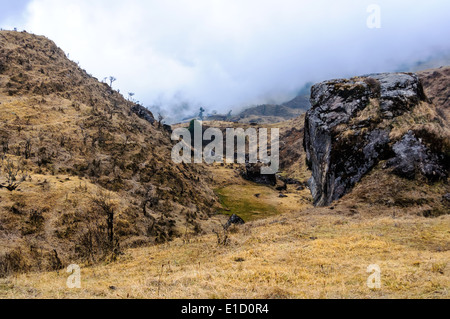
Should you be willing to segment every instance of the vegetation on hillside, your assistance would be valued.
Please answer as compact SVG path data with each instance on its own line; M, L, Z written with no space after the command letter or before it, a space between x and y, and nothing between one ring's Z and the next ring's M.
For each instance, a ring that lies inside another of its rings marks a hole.
M170 133L160 126L151 113L141 106L125 99L108 84L97 81L73 62L50 40L25 33L1 31L0 36L0 153L1 157L0 178L0 239L0 277L19 270L54 270L53 261L55 253L64 265L77 260L97 261L115 256L126 248L168 241L184 232L186 220L190 220L189 231L198 230L197 220L207 220L218 204L216 196L207 184L208 174L201 166L175 165L169 161L172 147ZM114 204L114 219L105 205L98 203L105 192Z

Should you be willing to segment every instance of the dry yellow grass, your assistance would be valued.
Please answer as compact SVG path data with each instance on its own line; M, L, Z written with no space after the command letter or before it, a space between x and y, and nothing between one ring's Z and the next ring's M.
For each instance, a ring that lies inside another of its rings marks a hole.
M252 222L238 228L231 234L229 246L218 246L215 236L207 235L195 238L187 242L180 239L168 244L153 247L130 250L115 263L82 268L82 288L70 290L66 286L67 274L60 272L22 275L0 281L0 298L7 298L449 298L450 280L450 215L432 219L415 217L363 219L329 214L320 209L311 209L302 213L286 214L273 218ZM368 278L367 267L373 264L380 265L382 287L378 290L369 289L366 284Z

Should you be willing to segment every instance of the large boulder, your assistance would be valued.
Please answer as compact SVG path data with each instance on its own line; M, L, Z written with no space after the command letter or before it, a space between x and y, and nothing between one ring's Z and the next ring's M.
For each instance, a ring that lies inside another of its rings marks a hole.
M426 99L421 82L415 74L399 73L395 74L378 74L359 77L348 80L336 80L324 82L313 86L311 98L312 109L306 114L304 146L306 151L308 164L313 173L309 184L316 206L326 206L348 193L361 178L376 166L380 160L387 160L395 156L390 138L391 126L385 124L394 118L402 115L409 111Z

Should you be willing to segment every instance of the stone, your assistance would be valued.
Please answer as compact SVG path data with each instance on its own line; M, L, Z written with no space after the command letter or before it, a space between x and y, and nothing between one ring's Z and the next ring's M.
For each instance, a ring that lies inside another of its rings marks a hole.
M131 107L131 111L135 114L140 118L143 119L152 124L154 124L155 120L153 115L148 109L143 106L136 104Z
M169 125L164 124L163 127L164 130L170 134L174 133L173 132L172 127Z
M256 183L261 184L273 186L277 185L277 178L275 174L266 175L261 173L262 164L261 163L255 164L246 163L246 168L242 175L245 179Z
M420 174L426 177L431 181L443 180L448 176L445 169L441 163L442 161L437 154L432 153L414 134L412 131L409 131L402 139L393 146L393 150L395 154L395 157L389 160L386 165L387 168L393 168L393 172L397 175L411 180L417 178L419 173Z
M411 109L411 107L416 105L421 101L425 101L426 98L423 87L417 75L416 74L396 73L390 74L381 74L368 76L371 78L377 80L380 84L380 107L387 117L398 116Z
M371 75L345 80L336 80L324 82L313 86L311 93L311 99L312 109L307 112L305 122L305 131L304 146L306 153L308 165L312 172L312 177L308 183L316 206L327 206L351 191L355 185L381 161L391 159L392 153L389 128L378 126L385 120L389 120L411 110L422 101L427 101L422 86L417 74L397 73L391 74L385 73ZM362 111L369 113L367 117L361 116Z
M280 175L277 175L277 178L283 182L287 185L300 185L301 183L301 182L295 179L291 178L286 178Z
M450 193L445 194L442 198L442 201L448 206L450 206Z
M227 229L233 225L244 225L245 223L245 221L241 218L235 214L233 214L225 225L224 228Z

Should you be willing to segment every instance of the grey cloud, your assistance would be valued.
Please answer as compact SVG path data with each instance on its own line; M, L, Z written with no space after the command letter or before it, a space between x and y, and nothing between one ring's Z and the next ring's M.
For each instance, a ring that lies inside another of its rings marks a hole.
M432 63L435 59L447 64L450 51L448 39L450 3L446 0L424 1L350 0L338 1L258 0L196 0L139 1L33 0L28 7L27 20L23 27L31 31L51 38L98 79L112 74L118 78L116 85L123 92L136 92L136 98L145 104L164 111L168 117L176 119L193 112L200 106L221 112L247 105L269 102L282 102L294 97L305 83L339 77L412 68L421 62ZM381 6L382 29L369 29L365 23L369 15L365 10L372 2Z

